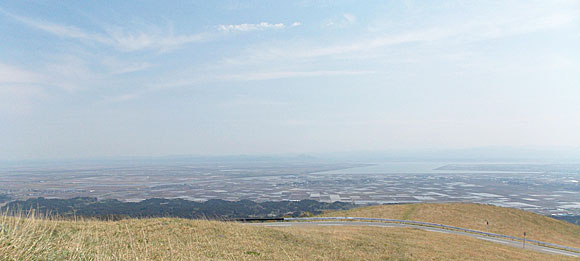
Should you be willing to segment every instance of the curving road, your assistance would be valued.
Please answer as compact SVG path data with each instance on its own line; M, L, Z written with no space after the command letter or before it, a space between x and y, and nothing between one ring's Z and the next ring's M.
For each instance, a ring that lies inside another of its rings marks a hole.
M421 229L427 231L459 235L467 236L493 242L520 248L522 248L522 243L520 242L500 238L490 237L452 230L438 228L396 223L383 223L375 222L353 221L310 221L308 222L289 222L267 223L246 223L249 225L271 227L307 226L361 226L384 227L397 227ZM565 250L530 244L526 244L525 248L531 250L545 253L565 255L580 258L580 253Z

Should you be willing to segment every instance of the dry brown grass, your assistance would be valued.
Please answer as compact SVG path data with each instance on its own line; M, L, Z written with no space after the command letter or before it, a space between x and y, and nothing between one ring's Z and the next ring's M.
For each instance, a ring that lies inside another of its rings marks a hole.
M315 257L324 260L572 260L574 259L555 255L548 255L463 236L426 231L417 229L402 228L334 226L330 227L297 227L281 228L279 229L309 239L309 244L314 244L317 253ZM309 253L296 258L305 260L311 258ZM328 251L329 248L336 251Z
M11 217L2 216L0 220L0 260L446 260L450 259L463 260L568 260L562 256L543 254L461 236L422 231L417 229L362 227L299 227L277 228L260 227L243 224L212 221L176 219L167 218L151 219L133 219L118 221L79 220L75 221Z
M527 238L580 248L580 226L533 213L516 209L479 204L457 203L434 203L430 204L420 204L388 205L359 208L343 211L327 213L326 216L341 216L387 218L411 220L436 223L514 236L522 237L525 230L527 234ZM489 221L489 230L486 225L486 220Z

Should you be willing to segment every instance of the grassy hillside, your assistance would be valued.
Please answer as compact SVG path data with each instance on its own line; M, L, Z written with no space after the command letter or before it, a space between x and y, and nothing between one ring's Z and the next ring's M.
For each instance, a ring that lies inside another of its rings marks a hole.
M479 204L457 203L444 203L440 204L421 204L387 205L359 208L344 211L332 212L324 215L329 216L374 217L381 218L402 219L429 222L450 225L484 231L522 237L525 230L527 234L527 238L580 248L580 226L533 213L516 209ZM489 221L489 230L486 225L486 221Z
M131 219L119 221L65 221L25 218L0 217L0 260L209 260L344 260L450 260L569 260L563 256L543 254L466 237L404 228L350 227L288 227L272 228L222 222L163 218L157 219Z

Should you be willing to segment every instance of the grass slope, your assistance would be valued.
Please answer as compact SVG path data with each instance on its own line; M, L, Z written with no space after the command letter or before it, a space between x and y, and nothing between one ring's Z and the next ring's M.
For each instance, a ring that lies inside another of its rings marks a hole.
M131 219L119 221L106 221L84 220L72 221L7 217L0 217L0 260L427 260L574 260L563 256L543 254L466 237L425 231L416 229L363 227L289 227L271 228L224 222L167 218L149 219Z
M325 216L341 216L387 218L411 220L443 224L514 236L522 237L524 230L527 234L527 238L580 248L580 226L541 215L521 210L480 204L460 203L431 203L426 204L385 205L359 208L343 211L326 213ZM486 221L489 221L489 230L486 225Z

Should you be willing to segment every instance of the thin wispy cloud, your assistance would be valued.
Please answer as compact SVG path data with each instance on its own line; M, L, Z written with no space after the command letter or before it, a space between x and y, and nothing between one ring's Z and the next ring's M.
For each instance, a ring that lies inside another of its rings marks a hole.
M151 63L143 62L140 62L136 63L132 63L128 64L122 63L112 63L108 64L110 70L110 74L117 75L136 72L145 70L150 68L153 66Z
M49 64L45 64L42 69L38 69L34 71L20 68L16 66L8 64L0 63L0 88L11 88L13 93L20 94L37 94L45 91L64 90L68 92L78 90L89 83L98 81L103 76L90 70L88 65L82 60L75 57L62 57L59 61ZM31 92L25 90L35 90Z
M0 84L0 115L9 114L15 115L19 115L29 113L35 108L38 100L43 98L47 96L45 92L41 87L33 85L26 85L20 84L8 85Z
M11 65L0 63L0 85L15 84L22 84L37 83L43 80L42 76L33 72L28 71Z
M351 24L356 22L356 16L355 16L352 14L347 13L343 15L344 19L349 23Z
M344 76L355 75L372 74L376 72L372 71L366 71L356 70L352 71L346 70L320 70L316 71L282 71L272 72L252 73L240 74L228 75L220 77L220 78L227 80L257 81L261 80L282 79L287 78L311 77L324 76Z
M119 103L128 101L133 100L139 97L142 93L143 92L135 92L133 93L129 93L116 96L108 97L106 97L103 101L106 103Z
M130 52L144 50L156 50L165 51L174 49L187 44L208 41L215 37L215 32L203 32L195 34L185 35L180 35L174 34L172 30L162 30L157 27L151 27L144 30L134 30L118 27L113 27L105 28L104 33L88 32L77 27L69 25L64 25L43 21L37 20L27 17L13 14L0 9L1 13L19 22L28 26L59 37L67 38L98 43L110 46L122 51ZM217 30L223 32L243 32L284 29L284 28L301 26L301 22L295 22L289 25L282 23L276 23L263 22L254 24L248 23L238 24L220 25L216 26Z
M5 112L12 114L19 114L27 112L34 106L34 100L38 98L46 96L45 92L41 86L44 82L45 78L41 75L9 64L0 63L0 113Z
M123 51L136 51L150 49L165 51L174 49L187 44L207 41L212 38L211 34L206 32L192 35L176 35L172 32L162 32L159 30L150 30L145 32L141 31L134 32L117 28L107 30L108 34L108 39L105 43Z
M283 106L288 105L288 102L286 102L274 100L256 99L246 95L242 95L230 101L222 103L221 106L228 107L272 107Z
M14 1L0 4L0 27L4 30L0 48L0 106L0 158L53 157L54 148L62 148L63 155L83 155L88 150L104 156L117 153L118 144L125 146L123 153L205 153L209 148L218 153L243 153L248 146L240 146L239 140L250 141L265 152L301 148L309 151L341 149L418 146L422 141L436 147L509 144L512 138L518 144L580 144L577 128L580 66L579 52L580 2L576 0L478 1L448 1L434 5L428 2L396 0L361 4L356 2L314 1L299 3L282 1L266 5L248 2L228 8L228 4L205 1L184 5L167 2L142 3L138 6L120 2L32 2ZM176 137L169 146L164 137ZM232 143L221 143L222 137L229 137Z
M375 71L353 70L320 70L316 71L283 71L267 72L251 73L229 74L206 74L202 76L195 76L189 79L187 78L179 78L175 80L149 84L145 87L138 90L114 96L106 97L103 102L110 103L115 103L124 102L136 99L145 94L155 92L165 91L169 89L182 88L186 88L196 86L200 86L217 82L248 81L258 81L282 79L295 78L318 77L328 77L351 76L370 74L376 73Z
M73 55L66 55L57 58L50 63L45 65L43 72L46 78L46 83L52 86L56 86L69 92L85 90L90 89L91 86L98 85L106 77L106 73L98 71L93 68L94 64L89 60Z
M190 35L175 35L171 30L163 31L154 27L147 30L140 31L136 31L115 27L107 28L105 33L87 32L77 27L68 25L63 25L34 19L9 13L0 9L1 13L23 24L41 31L60 37L92 42L110 46L122 51L158 50L163 51L174 49L186 44L205 41L211 38L211 35L207 33L202 33Z
M221 25L217 26L217 27L219 31L228 32L244 32L261 30L276 29L282 29L286 27L286 25L282 23L278 23L274 24L266 22L260 22L262 23L252 24L246 24L248 23L240 24Z
M338 18L331 19L327 21L324 25L326 27L333 27L344 28L352 25L356 23L357 19L358 18L354 15L349 13L344 14Z
M283 43L281 47L271 47L267 45L260 45L251 49L245 54L237 58L227 58L226 62L232 64L253 62L264 62L274 60L278 62L282 59L294 60L299 59L319 59L327 57L339 57L349 55L367 53L376 53L378 50L398 45L418 43L437 43L458 44L506 37L560 28L576 23L579 19L578 14L568 10L556 10L539 14L536 9L511 16L506 15L490 18L484 18L463 23L445 26L441 25L428 27L397 33L389 33L377 36L367 37L360 37L353 41L347 41L335 44L326 44L322 46L317 43L308 44L303 42L294 44ZM356 21L356 18L345 15L344 19L349 20L345 17L350 17L350 21Z

